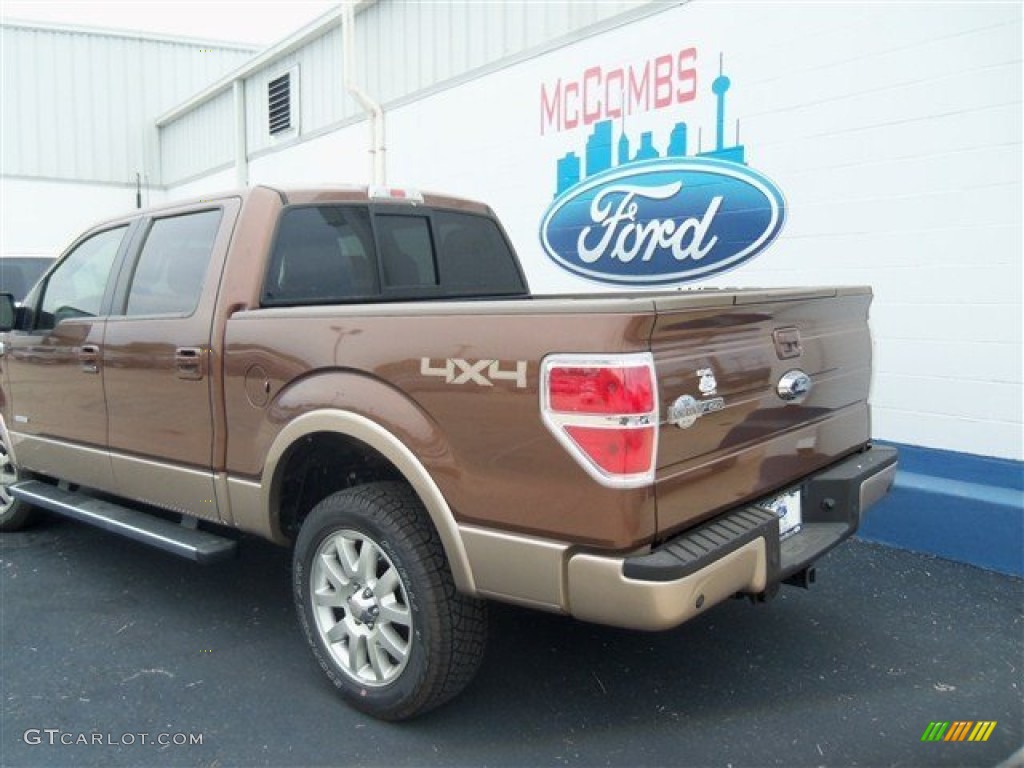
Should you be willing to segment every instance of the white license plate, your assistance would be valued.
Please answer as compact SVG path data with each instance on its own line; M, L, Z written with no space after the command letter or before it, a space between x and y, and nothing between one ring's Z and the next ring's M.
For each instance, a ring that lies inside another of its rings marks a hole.
M802 525L801 502L801 491L797 489L780 495L766 502L763 506L778 515L780 522L780 538L785 538L799 531Z

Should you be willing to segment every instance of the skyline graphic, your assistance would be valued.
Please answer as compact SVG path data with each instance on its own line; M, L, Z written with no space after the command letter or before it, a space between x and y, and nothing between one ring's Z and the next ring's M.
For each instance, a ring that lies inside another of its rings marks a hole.
M684 121L675 122L670 132L664 153L659 152L655 144L653 131L640 132L638 146L633 150L623 116L617 142L614 138L614 120L608 119L596 122L587 140L583 159L573 150L556 161L556 198L586 179L612 168L664 157L688 157L688 124ZM710 87L716 98L716 129L714 149L702 152L698 133L698 150L693 157L718 159L746 166L745 147L737 142L727 146L725 136L725 102L727 92L731 86L731 79L724 75L722 58L720 53L720 71Z

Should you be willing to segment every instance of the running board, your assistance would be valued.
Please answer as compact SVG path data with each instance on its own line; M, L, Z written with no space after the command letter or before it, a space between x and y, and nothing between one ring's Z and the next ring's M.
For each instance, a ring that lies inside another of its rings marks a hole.
M215 534L178 524L146 513L81 494L63 490L55 486L38 481L26 480L9 486L9 490L12 496L38 507L106 530L200 563L216 562L233 556L237 546L235 541Z

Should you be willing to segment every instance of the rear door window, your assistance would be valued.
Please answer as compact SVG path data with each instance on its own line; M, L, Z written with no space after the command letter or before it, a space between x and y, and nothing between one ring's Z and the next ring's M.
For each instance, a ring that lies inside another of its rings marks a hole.
M194 311L199 300L222 215L221 210L217 209L157 219L152 223L137 263L128 294L126 314L130 316L159 315L167 314L188 315Z

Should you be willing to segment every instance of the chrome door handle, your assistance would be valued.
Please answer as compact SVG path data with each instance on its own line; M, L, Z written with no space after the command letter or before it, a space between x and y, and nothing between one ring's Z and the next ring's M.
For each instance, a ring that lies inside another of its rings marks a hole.
M88 345L82 345L79 349L78 357L81 364L81 370L86 373L95 374L99 373L99 346L90 344Z
M183 347L176 349L175 356L175 361L178 377L187 380L199 380L203 378L203 349L199 347Z

